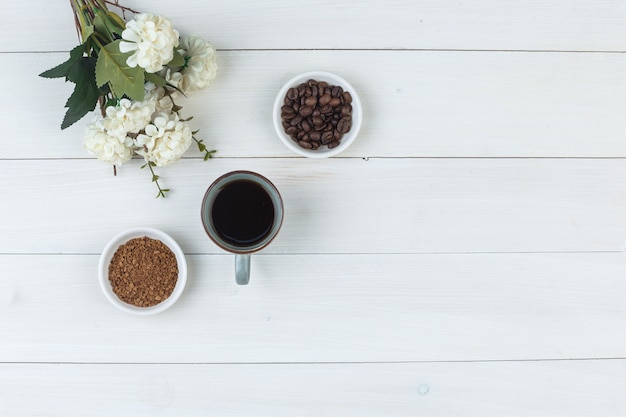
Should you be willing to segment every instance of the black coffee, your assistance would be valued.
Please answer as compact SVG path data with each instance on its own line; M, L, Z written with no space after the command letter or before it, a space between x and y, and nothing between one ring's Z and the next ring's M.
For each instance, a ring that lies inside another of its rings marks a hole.
M260 242L270 233L274 220L274 207L270 195L256 182L244 179L231 182L223 187L214 200L211 212L213 225L222 240L236 246L243 247L252 246Z

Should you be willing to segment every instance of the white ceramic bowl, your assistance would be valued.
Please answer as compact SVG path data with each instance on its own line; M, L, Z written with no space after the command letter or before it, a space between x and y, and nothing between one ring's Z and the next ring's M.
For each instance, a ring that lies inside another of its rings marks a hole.
M291 150L300 155L311 158L324 158L336 155L348 148L358 135L362 122L362 106L358 95L355 89L343 78L335 74L324 71L311 71L297 75L284 84L278 93L274 102L273 115L274 126L277 133L282 142ZM345 134L342 138L339 145L332 149L322 146L316 150L312 150L303 148L290 138L282 126L281 109L284 103L284 99L289 89L311 79L327 82L332 85L340 86L351 94L352 98L352 125L350 131Z
M126 312L139 315L150 315L159 313L169 308L178 300L184 289L187 277L187 266L185 257L183 251L174 239L167 234L159 230L146 227L140 227L127 230L117 235L106 246L101 255L99 263L99 279L101 288L105 296L113 305ZM148 307L140 307L129 304L123 301L114 293L110 282L108 278L108 271L111 260L114 254L120 246L132 239L146 237L153 239L157 239L164 243L174 254L176 258L178 266L178 278L174 289L171 295L160 303L156 305Z

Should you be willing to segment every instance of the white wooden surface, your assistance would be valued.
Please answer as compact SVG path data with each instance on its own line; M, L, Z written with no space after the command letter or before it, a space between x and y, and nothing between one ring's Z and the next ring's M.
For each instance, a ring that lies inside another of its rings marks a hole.
M87 155L81 146L83 123L62 132L58 128L72 86L36 75L61 61L77 41L67 1L1 2L0 59L4 83L0 100L0 386L0 416L399 416L626 416L626 139L626 3L621 1L301 1L126 1L133 8L168 15L182 33L198 33L218 47L219 75L212 87L185 102L185 109L209 145L218 149L217 158L205 164L194 151L179 164L160 171L164 184L174 190L166 200L157 200L148 176L134 160L113 177L111 168ZM361 94L366 117L358 142L338 157L320 161L294 157L274 135L270 114L275 93L290 76L309 69L331 70L348 78ZM186 291L173 309L154 317L132 317L110 306L98 288L96 268L100 251L113 234L136 225L151 225L174 235L188 255L190 277ZM198 213L205 188L219 175L233 169L251 169L268 176L281 190L287 211L283 228L271 246L253 258L251 285L239 288L233 280L233 257L219 250L204 234Z

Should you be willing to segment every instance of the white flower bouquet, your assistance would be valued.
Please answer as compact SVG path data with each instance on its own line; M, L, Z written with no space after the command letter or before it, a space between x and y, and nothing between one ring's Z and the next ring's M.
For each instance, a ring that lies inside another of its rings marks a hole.
M157 197L164 197L169 189L162 189L154 168L168 165L179 160L194 141L206 160L212 157L216 150L209 151L203 141L196 138L197 131L192 131L187 122L192 119L180 116L182 107L176 104L176 100L192 91L206 88L215 77L217 69L215 48L198 36L181 37L167 17L137 12L121 5L115 0L70 0L81 44L73 49L68 60L39 75L46 78L62 78L75 84L74 90L65 104L67 110L60 129L67 128L99 106L100 112L86 128L84 147L97 158L113 165L114 170L138 154L147 161L141 168L148 167L158 190ZM121 15L110 10L108 6L113 6L121 10ZM132 19L125 20L127 14L132 15Z

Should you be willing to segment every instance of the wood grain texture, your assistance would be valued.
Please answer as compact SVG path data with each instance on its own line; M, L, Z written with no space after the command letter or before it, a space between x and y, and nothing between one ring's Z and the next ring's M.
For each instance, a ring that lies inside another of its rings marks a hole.
M0 282L0 357L2 362L189 363L360 362L504 360L598 358L623 357L626 347L623 324L626 319L626 258L623 253L601 254L319 255L253 255L251 284L243 288L234 284L234 255L188 255L189 283L179 302L168 311L153 317L136 317L116 309L103 296L97 282L98 255L1 255L0 262L9 273Z
M0 365L0 413L14 417L41 415L52 417L115 416L131 415L152 417L177 415L181 417L203 415L288 417L297 416L404 417L420 415L441 416L500 417L504 414L514 417L619 417L626 404L623 393L626 388L626 360L570 362L369 364L235 365L140 365L136 366L114 365Z
M254 1L246 0L204 2L153 0L149 4L140 0L127 0L122 2L140 11L166 15L182 33L196 33L210 40L220 49L347 49L439 49L512 50L623 51L626 47L626 31L623 22L626 17L626 7L622 2L605 0L591 2L584 0L501 1L485 0L462 2L451 0L428 1L424 0L375 0L357 1L307 0L296 2L285 0ZM0 28L0 51L36 51L69 50L78 43L69 6L66 1L34 0L20 3L3 3L0 7L1 16L10 16ZM34 20L39 22L37 36L29 35L32 25L25 24Z
M340 157L626 157L626 144L620 133L626 131L626 118L622 117L626 100L626 83L622 82L626 67L626 56L611 54L520 53L386 51L218 51L219 73L213 85L180 101L185 116L195 116L191 125L221 157L291 157L295 155L278 140L272 122L272 106L279 89L293 75L313 69L325 69L342 75L352 83L360 96L364 107L364 123L357 141ZM7 85L5 94L0 96L0 105L13 111L0 113L0 124L19 140L7 140L0 150L0 158L88 158L82 144L85 124L95 118L93 113L65 131L59 129L64 112L63 105L72 90L71 83L40 78L37 74L63 61L66 54L49 54L21 54L19 61L14 54L0 54L0 64L12 79L21 81Z
M66 131L58 129L72 85L37 75L62 61L77 42L68 1L33 0L26 2L0 2L0 64L4 80L0 106L0 417L282 416L619 417L626 415L626 252L626 144L622 132L626 131L626 3L614 0L336 1L122 1L131 7L169 16L182 34L196 33L211 41L218 50L219 74L211 87L179 103L218 157L204 164L193 150L183 162L159 171L164 186L174 190L167 199L155 201L156 190L136 159L113 175L111 167L92 158L82 148L82 134L89 117ZM294 74L318 68L341 74L356 87L364 105L365 119L358 141L338 157L320 161L295 157L278 141L270 118L276 91ZM133 317L110 306L97 285L97 265L101 249L119 231L140 225L153 226L172 234L187 254L190 281L180 301L169 311L152 317ZM221 174L234 169L252 169L272 179L283 195L287 217L274 243L252 258L252 283L244 288L234 283L234 257L219 250L203 233L199 208L206 187Z
M4 194L8 197L2 206L0 253L99 253L109 239L122 230L143 224L171 232L188 253L216 253L220 251L206 236L199 217L204 190L219 176L232 170L247 169L266 175L280 189L285 205L285 219L280 233L266 251L270 253L384 253L622 251L625 239L626 167L621 160L427 159L272 159L243 159L187 160L159 171L163 186L174 190L168 198L155 201L156 190L147 171L139 169L140 161L135 161L119 170L116 178L107 164L91 160L0 161L0 172L4 172Z

